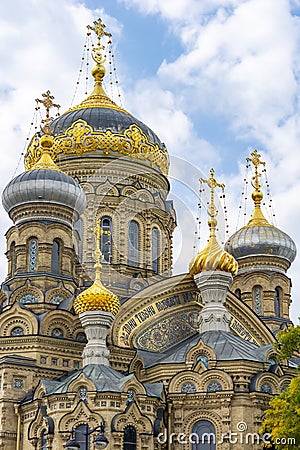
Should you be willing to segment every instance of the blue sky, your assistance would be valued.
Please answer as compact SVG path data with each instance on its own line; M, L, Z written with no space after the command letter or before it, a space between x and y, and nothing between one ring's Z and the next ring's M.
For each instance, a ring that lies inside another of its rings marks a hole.
M172 197L179 212L179 225L175 234L175 272L185 271L193 252L194 230L190 231L196 207L197 177L208 174L211 165L215 168L218 178L226 184L228 215L231 233L236 230L238 206L243 185L245 159L254 148L258 148L266 161L278 227L290 234L298 245L300 241L300 210L298 200L300 189L299 77L300 69L300 51L299 0L105 0L101 1L53 0L17 0L0 4L0 105L2 114L0 140L2 158L0 184L3 189L13 174L26 141L34 108L34 99L49 88L62 106L61 113L68 108L75 89L87 24L101 16L112 34L123 106L151 127L166 144L171 156ZM297 278L300 269L299 256L288 272L293 279L293 319L300 315L300 283ZM0 225L3 235L11 222L2 212ZM80 88L75 102L80 102L84 95ZM5 275L6 263L2 258L2 279ZM224 239L224 229L220 229L220 240ZM251 202L246 212L249 217L252 207ZM16 172L21 172L24 167L20 164ZM0 250L4 253L4 238Z

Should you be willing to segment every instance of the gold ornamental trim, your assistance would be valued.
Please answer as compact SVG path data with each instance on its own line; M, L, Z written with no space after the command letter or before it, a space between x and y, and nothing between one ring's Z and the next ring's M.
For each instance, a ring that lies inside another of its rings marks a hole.
M167 177L169 166L169 160L167 152L162 150L158 145L150 142L144 132L135 124L130 125L123 133L114 133L109 130L103 131L95 131L84 119L80 119L75 122L66 130L64 134L56 136L54 139L53 145L49 151L50 156L55 161L64 159L71 155L81 156L95 153L107 156L121 156L128 157L133 160L149 161L151 167L158 167L163 174ZM39 139L36 134L31 141L25 156L25 166L26 170L31 170L34 165L41 158L41 150L39 147Z

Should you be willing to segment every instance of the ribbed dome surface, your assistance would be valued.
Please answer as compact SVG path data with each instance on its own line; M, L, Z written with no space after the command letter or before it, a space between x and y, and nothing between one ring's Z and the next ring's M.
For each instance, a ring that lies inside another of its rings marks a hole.
M22 204L37 202L53 203L63 205L73 209L81 214L85 208L86 204L86 198L83 190L73 178L64 173L53 170L32 170L19 175L11 181L9 183L4 190L2 197L3 208L9 213L14 208Z
M150 128L127 112L123 110L104 107L93 107L89 108L82 108L68 111L54 120L51 124L51 131L54 136L61 135L75 122L80 119L85 121L92 127L94 131L105 131L109 130L113 133L123 133L130 125L135 124L143 131L151 143L159 146L159 148L166 151L166 149L164 145Z
M296 256L296 247L294 241L285 233L279 229L271 225L261 225L259 226L246 226L239 230L231 236L225 245L225 249L237 259L253 255L269 255L281 257L287 259L291 264Z

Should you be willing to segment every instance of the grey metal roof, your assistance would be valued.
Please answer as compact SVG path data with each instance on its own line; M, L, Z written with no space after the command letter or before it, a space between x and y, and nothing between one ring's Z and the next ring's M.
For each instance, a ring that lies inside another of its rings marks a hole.
M160 149L166 151L166 149L164 145L153 131L145 124L127 112L105 107L93 107L89 108L82 108L66 112L51 122L51 132L56 136L61 135L75 122L80 119L84 120L92 127L94 131L105 131L109 130L114 133L123 133L125 129L129 128L130 125L134 124L138 125L148 138L151 143L158 145Z
M46 390L46 395L63 393L67 393L70 385L74 381L82 374L87 378L92 381L95 387L95 391L100 392L122 392L124 384L129 380L134 377L134 374L125 375L105 365L88 365L80 370L74 372L67 376L56 381L50 380L42 380L41 382L44 386ZM148 396L161 398L163 389L163 383L144 384Z
M284 232L273 226L262 225L260 226L246 226L234 233L225 244L225 249L237 259L251 255L272 255L282 257L291 262L295 259L297 251L294 241Z
M34 170L22 173L9 182L3 192L2 199L3 206L7 213L15 207L24 204L34 202L43 203L41 202L60 204L67 206L75 210L80 214L85 209L86 203L86 199L84 191L74 179L66 174L55 170Z
M163 353L149 352L141 350L138 350L138 354L142 357L145 367L149 367L160 364L166 364L181 363L185 362L188 351L193 347L201 340L215 352L217 360L246 360L264 362L267 351L272 347L272 344L263 347L259 347L255 344L249 342L230 332L220 331L209 331L203 333L197 334L187 338L186 340L174 346Z

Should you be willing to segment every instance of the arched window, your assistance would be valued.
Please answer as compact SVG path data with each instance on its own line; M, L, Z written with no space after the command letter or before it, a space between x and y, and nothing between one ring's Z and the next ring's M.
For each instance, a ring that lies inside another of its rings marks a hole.
M134 220L133 220L129 223L128 232L128 263L129 265L137 267L138 266L139 258L139 223Z
M58 239L56 239L53 241L52 248L51 267L51 272L55 274L60 274L61 264L61 245Z
M240 299L241 299L241 289L237 288L235 291L235 295Z
M63 338L64 336L63 330L60 328L54 328L51 333L51 336L57 338Z
M90 450L90 442L89 435L87 438L88 427L85 425L79 425L75 430L75 439L78 443L80 445L79 450Z
M159 232L158 228L154 227L152 230L152 240L151 238L152 246L152 269L156 274L158 271L158 266L159 246Z
M10 251L11 269L11 275L13 276L15 274L16 270L16 255L15 246L15 242L12 242L10 246Z
M46 438L47 432L46 430L43 430L41 434L40 441L40 450L47 450L48 448L48 439Z
M10 335L11 336L23 336L24 334L24 329L22 327L18 326L16 327L15 327L11 330Z
M126 426L124 430L124 437L123 450L136 450L137 439L137 435L136 430L133 426Z
M274 300L274 312L276 317L280 317L281 316L280 311L280 288L276 287L275 289Z
M81 342L87 342L86 334L83 332L78 332L76 336L76 341Z
M192 450L216 450L216 432L215 427L210 421L204 420L200 420L193 425L192 432L190 436L190 440L192 443Z
M104 234L101 235L100 248L104 258L103 261L106 262L110 262L112 245L112 220L109 216L105 216L101 218L101 222L100 225Z
M35 272L37 269L37 264L38 246L38 242L36 238L31 238L29 241L29 271L31 272Z
M262 313L262 290L261 286L254 286L253 291L253 300L254 310L256 314L261 315Z

